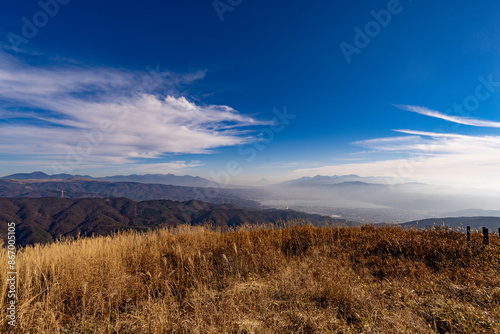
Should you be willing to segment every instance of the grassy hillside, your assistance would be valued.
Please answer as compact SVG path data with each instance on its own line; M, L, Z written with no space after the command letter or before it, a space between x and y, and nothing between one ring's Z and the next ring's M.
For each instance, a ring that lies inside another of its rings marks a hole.
M472 242L468 245L463 234L440 230L421 231L372 227L318 228L310 226L300 226L277 230L261 228L223 233L204 229L182 226L143 234L133 233L27 247L18 253L18 332L31 333L416 333L492 333L500 331L500 243L498 237L492 237L491 246L483 247L480 234L474 234ZM0 280L3 284L0 313L2 319L6 319L7 255L3 248L0 257ZM9 328L5 320L0 324L0 332L7 332Z
M0 198L0 238L7 241L7 223L12 222L17 222L17 244L22 245L55 241L61 237L69 237L97 235L107 235L120 230L135 230L142 231L164 227L175 227L179 224L206 225L228 228L236 227L245 224L275 224L283 221L302 220L310 222L316 225L353 225L354 223L338 219L288 210L247 210L231 204L217 205L194 200L183 202L177 202L165 200L155 200L136 202L126 198L114 198L107 200L96 198L68 199L64 198Z

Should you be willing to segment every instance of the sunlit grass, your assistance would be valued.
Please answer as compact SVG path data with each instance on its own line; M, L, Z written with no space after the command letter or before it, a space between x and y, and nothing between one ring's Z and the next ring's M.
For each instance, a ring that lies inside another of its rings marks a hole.
M280 229L265 227L218 233L207 228L183 226L177 229L166 229L143 234L133 233L60 242L43 246L27 247L18 253L18 290L17 331L24 333L331 333L371 332L376 333L492 333L500 331L500 245L498 237L492 237L490 247L483 247L481 235L475 233L469 245L464 234L441 230L422 231L367 227L318 228L310 226L298 226ZM3 288L1 316L6 319L6 291L7 253L2 248L0 265ZM7 320L2 320L0 332L8 332Z

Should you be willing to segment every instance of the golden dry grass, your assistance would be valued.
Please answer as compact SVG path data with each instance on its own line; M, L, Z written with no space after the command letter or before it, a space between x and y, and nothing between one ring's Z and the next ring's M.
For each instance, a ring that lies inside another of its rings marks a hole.
M245 229L224 233L202 228L183 227L173 230L161 230L144 234L125 233L119 235L60 242L44 246L27 247L18 253L18 305L16 330L20 333L436 333L500 333L500 243L497 236L492 238L490 247L482 247L480 234L473 235L473 242L468 245L463 234L441 230L421 231L369 227L353 228L318 228L310 226L296 226L282 229ZM6 292L7 250L1 249L0 276L3 283L1 317L6 320ZM0 327L0 332L9 332L9 327L4 319Z

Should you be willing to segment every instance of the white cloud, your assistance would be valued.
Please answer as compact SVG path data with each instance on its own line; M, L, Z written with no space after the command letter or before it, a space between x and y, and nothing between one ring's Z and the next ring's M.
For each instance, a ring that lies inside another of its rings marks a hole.
M31 156L41 162L46 158L69 167L87 164L116 164L133 162L135 158L159 158L166 153L208 153L217 148L242 144L254 140L243 127L265 124L224 105L201 105L188 101L185 97L168 94L162 97L159 90L170 92L205 76L203 71L182 75L166 72L154 73L150 76L140 72L66 64L56 66L36 67L22 62L10 55L0 52L0 120L5 120L0 126L0 150L4 155Z
M485 136L472 136L453 133L441 133L400 129L395 131L409 136L402 136L371 139L355 142L355 144L368 148L370 152L390 155L384 158L358 163L339 164L314 168L304 168L293 171L293 177L321 175L332 175L355 174L362 176L380 176L387 177L388 183L413 181L486 188L498 190L500 186L500 136L491 135ZM468 125L495 127L497 123L493 122L467 119ZM443 115L438 112L432 112L431 115ZM399 154L400 158L394 158L394 154ZM428 110L424 108L419 110Z
M369 148L373 150L382 151L401 151L402 149L406 150L411 147L415 148L419 145L423 144L424 140L419 136L400 136L398 137L378 138L354 142L353 144L363 146Z
M494 189L498 190L500 186L500 176L498 172L500 168L500 151L496 151L497 155L483 153L435 155L429 156L416 155L398 159L391 159L360 163L343 164L296 170L292 173L293 177L324 175L341 175L356 174L364 177L375 176L386 177L387 184L406 182L419 182Z
M490 121L486 120L482 120L466 117L454 116L445 114L438 111L432 110L425 107L418 106L402 105L395 105L400 109L413 112L431 117L442 119L454 123L472 126L481 127L500 128L500 122Z
M174 162L164 163L145 164L135 165L131 168L131 172L147 173L162 174L183 172L194 168L203 166L204 164L196 161L192 161L188 162L184 161L172 161Z
M439 138L439 137L448 138L465 138L469 136L451 133L440 133L432 132L420 131L401 129L396 129L392 131L402 133L411 134L421 136L425 136ZM406 136L407 137L400 137L403 138L410 138ZM393 138L387 138L389 140Z

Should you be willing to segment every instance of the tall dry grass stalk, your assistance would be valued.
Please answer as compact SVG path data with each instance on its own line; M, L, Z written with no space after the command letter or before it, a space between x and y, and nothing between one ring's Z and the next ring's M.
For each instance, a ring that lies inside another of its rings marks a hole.
M498 237L492 238L490 247L482 247L480 235L476 234L468 245L463 234L440 230L422 231L367 227L355 228L317 228L310 226L298 226L280 229L244 229L223 233L200 227L183 226L175 230L166 229L144 234L128 233L28 247L18 252L18 302L16 332L21 333L433 333L500 333L500 244ZM7 261L6 249L0 249L0 276L2 281L1 333L11 330L6 321Z

